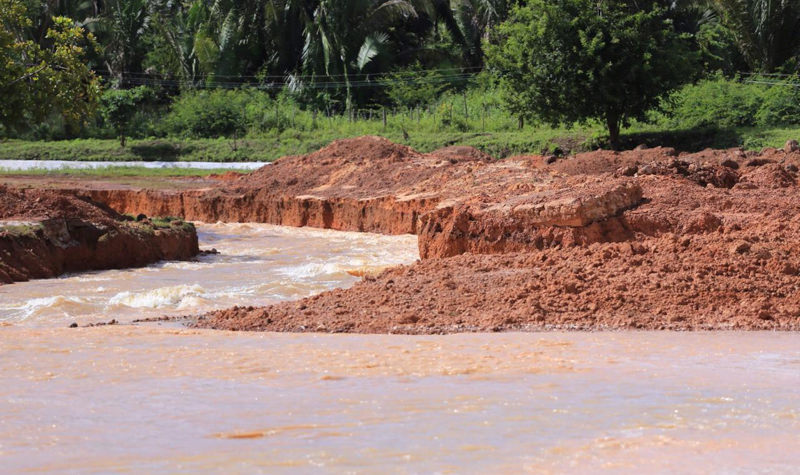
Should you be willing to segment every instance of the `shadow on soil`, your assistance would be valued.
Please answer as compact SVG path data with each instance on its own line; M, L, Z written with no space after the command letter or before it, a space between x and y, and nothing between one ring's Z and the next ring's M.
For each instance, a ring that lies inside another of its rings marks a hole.
M679 151L690 152L697 152L707 148L723 149L737 147L743 145L743 139L737 131L732 129L708 128L704 129L693 129L646 133L628 134L620 136L620 150L632 149L643 144L649 147L661 146L674 148Z

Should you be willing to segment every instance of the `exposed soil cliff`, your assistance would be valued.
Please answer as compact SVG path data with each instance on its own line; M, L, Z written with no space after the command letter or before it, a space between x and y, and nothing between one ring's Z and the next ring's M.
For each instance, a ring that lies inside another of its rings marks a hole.
M408 147L396 144L379 137L364 137L359 139L337 141L317 152L304 156L285 157L248 175L228 176L213 189L171 191L122 189L95 189L86 191L93 199L104 203L120 212L179 216L189 220L212 222L259 222L295 226L308 226L344 230L394 234L415 233L419 216L433 208L439 201L439 186L467 173L465 164L487 162L490 158L473 149L458 148L446 149L430 154L421 154Z
M420 248L423 261L366 278L352 288L264 308L234 308L205 315L197 324L203 327L244 330L425 333L429 332L621 328L694 330L701 329L800 329L800 259L795 251L800 245L800 201L796 181L800 153L769 150L759 154L728 150L679 155L669 148L624 152L596 152L558 160L541 157L519 157L499 162L470 164L464 176L453 170L450 181L439 183L436 207L420 216Z
M199 252L196 231L192 225L179 221L155 222L145 219L132 221L89 200L51 191L29 190L15 190L0 186L0 284L37 278L53 277L66 272L142 266L163 259L189 259Z

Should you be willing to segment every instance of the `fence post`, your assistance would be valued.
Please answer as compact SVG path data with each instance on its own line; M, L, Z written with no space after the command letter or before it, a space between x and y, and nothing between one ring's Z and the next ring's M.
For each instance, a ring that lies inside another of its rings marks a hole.
M467 95L466 88L463 92L463 98L464 106L465 118L468 122L469 116L467 99Z
M386 130L387 126L387 115L386 108L384 105L382 108L382 119L384 132Z

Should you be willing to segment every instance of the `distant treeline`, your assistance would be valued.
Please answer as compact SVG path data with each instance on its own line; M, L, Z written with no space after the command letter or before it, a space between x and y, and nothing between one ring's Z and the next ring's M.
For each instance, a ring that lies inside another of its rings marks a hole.
M332 117L385 122L400 111L433 128L482 131L518 127L538 115L521 113L538 98L510 96L508 77L527 65L505 61L509 50L497 45L514 42L514 34L531 35L513 26L545 25L537 16L550 11L597 8L598 17L618 15L618 21L590 22L577 26L579 34L621 29L656 28L673 36L653 48L680 46L692 68L682 68L681 83L720 84L714 93L721 102L713 110L729 107L721 97L757 84L759 104L746 95L734 109L750 108L736 123L792 122L800 48L800 1L722 0L687 1L663 0L588 2L557 0L529 2L521 0L123 0L0 0L0 61L0 65L18 63L18 70L0 70L0 91L4 99L25 94L23 83L47 79L54 85L67 83L64 70L78 72L77 58L91 76L76 76L71 96L53 100L46 111L33 106L59 94L55 87L0 111L0 135L38 139L85 137L174 136L230 137L294 128L308 129ZM680 85L673 79L643 86L646 105L659 104L658 111L637 113L635 119L682 110L686 120L705 121L708 110L687 111L692 99L679 95L648 92L646 88L663 87L667 93ZM595 119L611 121L603 111L578 111L545 122ZM557 51L575 32L563 30L564 38L544 35L540 44ZM785 103L778 112L759 112L766 100ZM96 107L70 108L70 101L94 101ZM36 62L58 64L48 77ZM608 54L586 42L586 54ZM250 91L232 93L212 92L245 88ZM629 123L623 110L617 125ZM54 35L70 26L69 37ZM540 71L545 66L523 56ZM643 57L652 57L652 51L642 50Z

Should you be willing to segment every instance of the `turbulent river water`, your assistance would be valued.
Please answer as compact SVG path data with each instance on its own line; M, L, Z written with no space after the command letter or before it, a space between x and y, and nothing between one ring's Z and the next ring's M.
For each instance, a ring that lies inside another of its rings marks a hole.
M288 471L493 473L500 472L792 472L800 465L800 335L789 333L668 333L664 332L473 334L443 336L256 334L193 330L170 325L131 325L70 329L68 324L190 313L238 304L258 304L299 297L357 281L352 275L416 259L415 239L243 224L199 226L202 248L216 247L221 253L186 263L166 263L137 270L98 272L0 287L0 472L145 473L271 473Z

